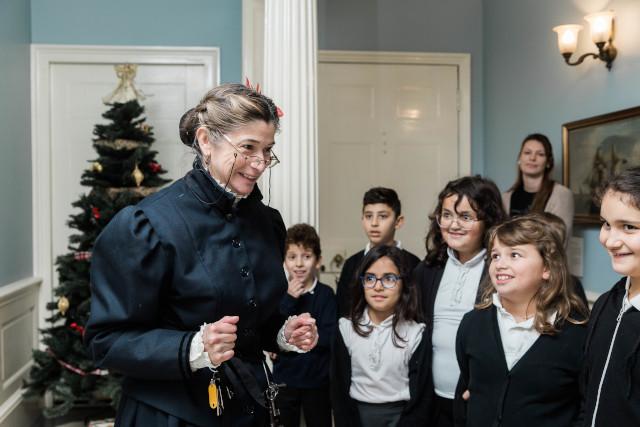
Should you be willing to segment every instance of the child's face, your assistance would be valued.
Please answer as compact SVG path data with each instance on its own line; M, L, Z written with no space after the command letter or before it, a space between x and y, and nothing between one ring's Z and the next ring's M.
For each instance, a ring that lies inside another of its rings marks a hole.
M543 259L535 246L531 244L512 246L503 245L497 237L491 250L489 272L491 280L499 296L514 303L525 303L530 301L539 289L543 281L550 279L550 272L544 264Z
M396 217L394 212L389 205L382 203L364 205L362 219L362 224L365 232L372 246L377 246L383 244L389 245L393 243L396 230L401 227L403 220L403 216Z
M309 284L313 281L320 266L321 259L317 258L312 250L301 245L297 244L289 244L285 256L285 268L287 271L290 279L296 279L305 284Z
M632 206L627 196L617 192L609 191L603 196L600 215L603 221L600 233L600 242L607 249L612 261L612 267L615 272L639 280L640 276L640 210Z
M458 199L459 195L451 195L443 200L442 209L439 221L441 231L443 238L447 245L457 253L460 260L464 263L471 258L481 250L484 230L484 222L477 220L478 216L470 204L466 196L463 197L456 209L455 205Z
M373 311L378 319L385 319L393 313L396 305L399 301L403 285L402 280L398 281L395 287L390 289L385 289L379 279L373 289L364 288L365 299L369 307L370 312ZM379 278L381 278L387 274L392 274L399 275L399 270L391 259L387 257L382 257L376 261L366 270L365 274L372 274Z

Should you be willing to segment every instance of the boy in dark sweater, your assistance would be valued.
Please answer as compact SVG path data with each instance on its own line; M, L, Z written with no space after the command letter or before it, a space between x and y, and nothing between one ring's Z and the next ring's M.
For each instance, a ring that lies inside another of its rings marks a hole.
M290 316L308 313L315 319L318 330L319 339L315 348L307 353L285 352L278 355L274 362L274 378L276 382L287 384L278 394L278 405L281 412L281 421L285 427L299 427L301 408L304 415L306 427L332 427L329 388L329 373L330 347L337 327L336 302L333 290L328 286L319 282L317 276L321 261L320 240L314 228L306 224L297 224L288 229L285 244L285 267L287 271L289 284L287 293L280 303L281 315Z
M365 254L373 247L380 245L393 245L400 246L400 242L395 240L395 232L404 224L404 218L401 213L401 203L395 190L382 187L375 187L367 191L363 196L362 226L369 240L364 250L359 251L347 259L343 265L337 286L336 296L338 307L338 317L345 317L349 315L351 304L351 286L357 282L355 275ZM403 249L407 264L412 272L420 260L413 254Z

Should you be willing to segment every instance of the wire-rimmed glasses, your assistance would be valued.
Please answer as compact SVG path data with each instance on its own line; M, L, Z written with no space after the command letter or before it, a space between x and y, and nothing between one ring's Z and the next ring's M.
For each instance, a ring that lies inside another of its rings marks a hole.
M280 162L275 153L271 152L268 158L262 157L257 155L253 155L247 154L233 144L230 139L226 134L222 134L224 138L235 151L244 158L245 161L248 161L251 166L255 168L259 168L264 162L266 168L271 168L275 166L280 163Z
M398 282L401 280L401 277L395 274L391 273L386 274L381 277L377 277L375 274L367 273L360 277L361 282L364 288L369 289L374 289L378 281L382 284L383 288L388 289L392 289L396 287Z
M447 211L440 213L436 218L437 223L440 227L445 229L450 227L454 223L452 222L457 222L458 226L463 229L468 230L472 228L476 222L480 221L480 220L467 213L464 213L460 215L457 215Z

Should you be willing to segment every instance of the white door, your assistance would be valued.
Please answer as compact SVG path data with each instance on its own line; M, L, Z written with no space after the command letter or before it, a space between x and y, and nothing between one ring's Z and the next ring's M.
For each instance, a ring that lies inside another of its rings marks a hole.
M96 123L109 123L100 115L110 108L102 103L101 99L112 92L118 83L112 64L54 64L51 68L52 83L51 136L51 165L52 225L54 257L67 252L68 239L71 233L78 232L67 227L66 222L73 210L70 204L91 189L80 185L81 173L90 166L89 160L98 157L92 145L93 128ZM204 67L196 65L143 65L138 67L135 86L148 96L141 104L145 107L145 114L148 124L153 127L155 142L152 148L158 152L156 159L169 173L164 176L169 179L179 178L190 168L194 156L190 149L181 143L178 134L178 120L185 111L195 105L207 89L205 85Z
M329 263L336 254L347 256L363 248L367 240L360 223L363 193L373 186L391 187L398 192L406 221L404 226L396 235L404 247L421 258L425 256L424 239L427 229L427 217L435 205L438 193L447 182L460 175L459 167L458 67L454 65L381 64L363 63L319 63L319 124L320 226L325 264L331 270L337 270Z

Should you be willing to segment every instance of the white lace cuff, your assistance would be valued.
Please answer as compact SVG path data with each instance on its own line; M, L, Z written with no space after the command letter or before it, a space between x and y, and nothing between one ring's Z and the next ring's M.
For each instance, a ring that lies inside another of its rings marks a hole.
M214 366L211 361L208 354L204 349L203 336L204 327L206 326L206 322L200 328L199 332L196 333L193 338L190 345L189 360L191 370L194 371L204 368L216 368L220 366Z
M277 337L277 341L278 345L281 350L286 351L300 353L304 353L308 352L301 349L294 345L287 342L284 332L287 325L290 320L298 316L289 316L289 318L285 321L283 325L279 331Z

